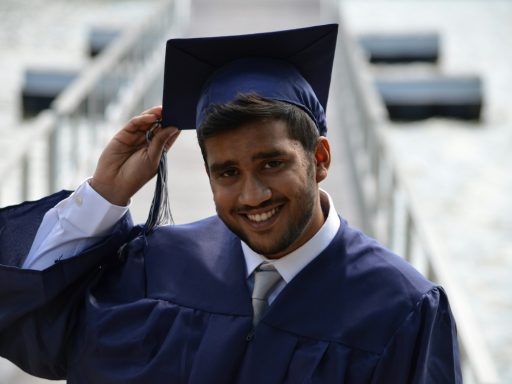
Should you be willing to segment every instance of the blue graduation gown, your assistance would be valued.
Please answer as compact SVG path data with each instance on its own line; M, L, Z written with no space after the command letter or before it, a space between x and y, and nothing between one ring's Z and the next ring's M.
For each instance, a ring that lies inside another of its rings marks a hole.
M404 261L343 221L339 231L331 244L284 288L256 328L251 327L252 307L245 277L245 265L239 239L216 217L189 224L159 228L148 237L137 237L128 217L117 225L111 237L76 257L56 262L54 266L42 271L20 269L44 212L68 194L63 192L34 203L26 203L0 210L0 330L0 354L34 375L49 378L67 378L69 383L220 383L387 383L461 383L455 324L444 291L425 279Z

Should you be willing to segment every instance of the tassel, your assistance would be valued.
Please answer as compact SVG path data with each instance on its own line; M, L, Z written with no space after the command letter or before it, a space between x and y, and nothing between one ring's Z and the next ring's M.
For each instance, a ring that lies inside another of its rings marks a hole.
M158 225L173 224L174 222L172 216L168 192L167 179L167 161L166 152L164 151L161 156L158 168L157 175L156 185L154 194L148 217L144 226L144 234L149 235ZM148 132L146 136L148 143L152 138L152 132L161 122L159 119L155 124Z

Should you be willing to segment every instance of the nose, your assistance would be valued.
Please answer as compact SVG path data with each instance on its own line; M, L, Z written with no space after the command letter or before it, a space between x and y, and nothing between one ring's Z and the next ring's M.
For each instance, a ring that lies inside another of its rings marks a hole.
M260 180L256 177L252 176L248 176L244 178L241 191L239 197L239 203L243 205L255 207L270 199L272 195L271 189Z

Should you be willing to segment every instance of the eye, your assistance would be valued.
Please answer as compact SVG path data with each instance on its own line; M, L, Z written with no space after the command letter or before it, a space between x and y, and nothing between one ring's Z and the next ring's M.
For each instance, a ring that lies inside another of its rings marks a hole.
M272 169L281 167L284 163L282 161L278 160L270 160L272 161L268 161L264 164L264 168L267 169Z
M230 169L225 170L221 172L220 172L219 176L222 178L228 178L237 176L239 174L238 170L234 168L230 168Z

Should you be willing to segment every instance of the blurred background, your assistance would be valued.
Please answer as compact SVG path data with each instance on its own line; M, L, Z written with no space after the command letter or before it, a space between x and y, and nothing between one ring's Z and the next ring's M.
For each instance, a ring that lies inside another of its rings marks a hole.
M101 149L115 132L133 115L161 102L165 41L171 37L220 35L259 32L333 22L340 23L339 41L328 108L329 137L334 159L330 175L321 186L330 192L341 215L400 254L432 280L441 284L447 291L458 327L465 383L512 383L512 103L512 1L496 0L254 0L247 2L236 0L1 0L0 11L0 207L42 197L59 189L73 189L92 173ZM194 132L183 132L169 156L170 199L176 223L192 221L215 213ZM31 378L5 360L0 360L0 383L33 384L47 381ZM135 195L130 209L137 222L145 221L153 193L152 183Z

